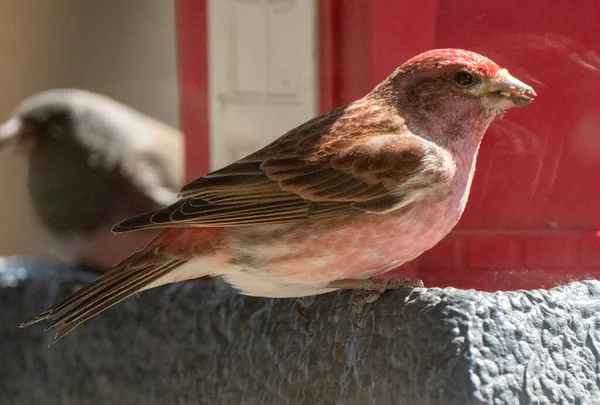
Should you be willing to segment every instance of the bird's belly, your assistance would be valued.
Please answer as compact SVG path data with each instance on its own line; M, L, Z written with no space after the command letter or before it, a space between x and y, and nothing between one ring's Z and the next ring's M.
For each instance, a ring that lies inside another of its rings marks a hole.
M223 274L226 280L247 294L265 296L292 296L311 295L307 293L299 294L298 288L318 289L330 281L345 278L368 278L392 269L416 257L436 244L451 230L460 216L459 206L446 199L435 203L422 203L402 212L393 212L382 215L364 215L359 217L343 218L298 225L281 225L241 230L237 233L231 246L231 268ZM277 294L265 294L269 289L278 290ZM282 288L289 286L290 293L283 293Z

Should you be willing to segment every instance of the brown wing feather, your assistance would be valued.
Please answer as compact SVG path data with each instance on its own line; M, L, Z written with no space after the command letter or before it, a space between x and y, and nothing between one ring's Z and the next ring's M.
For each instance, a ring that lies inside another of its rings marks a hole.
M426 169L424 158L435 146L427 141L410 133L402 121L396 122L390 121L388 111L385 120L372 113L366 117L356 112L344 114L342 110L309 122L295 129L261 150L224 168L211 173L188 184L181 191L181 200L166 208L123 221L114 227L114 231L119 232L154 227L174 227L197 226L221 227L285 223L386 211L402 203L406 195L401 186L408 183L412 176ZM379 125L370 125L374 121Z

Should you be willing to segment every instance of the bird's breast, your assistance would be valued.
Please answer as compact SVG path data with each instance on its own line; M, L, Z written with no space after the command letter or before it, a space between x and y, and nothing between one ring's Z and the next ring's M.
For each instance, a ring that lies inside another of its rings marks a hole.
M455 224L460 214L449 208L447 204L453 200L446 197L439 200L420 201L402 209L381 215L371 214L290 225L264 226L245 229L241 228L232 233L228 247L229 263L241 272L264 276L269 276L309 285L321 285L333 280L343 278L365 278L384 272L414 258L433 246L446 235ZM243 290L245 286L237 286Z

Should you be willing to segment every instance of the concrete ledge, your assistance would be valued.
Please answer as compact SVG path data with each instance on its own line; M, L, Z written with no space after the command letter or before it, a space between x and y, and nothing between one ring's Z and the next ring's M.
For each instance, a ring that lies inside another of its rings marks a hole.
M32 316L91 279L92 275L54 263L29 260L7 259L0 262L0 380L0 403L5 404L168 404L417 404L421 405L486 404L600 404L600 281L574 283L547 291L488 293L450 289L418 289L409 294L391 291L354 319L347 314L353 292L343 292L317 297L305 313L297 312L294 300L260 299L240 296L221 283L186 283L149 291L116 306L49 348L50 334L42 334L42 326L18 330L19 322Z

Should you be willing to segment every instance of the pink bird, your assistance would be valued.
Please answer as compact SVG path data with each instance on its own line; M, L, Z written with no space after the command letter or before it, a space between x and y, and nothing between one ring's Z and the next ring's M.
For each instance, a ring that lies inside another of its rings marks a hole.
M510 75L508 71L480 54L460 49L440 49L426 52L407 61L363 98L304 123L260 150L230 165L191 182L181 190L179 201L163 209L123 221L114 227L115 233L152 228L165 228L145 246L100 278L22 326L48 319L57 330L56 341L83 322L134 293L164 284L210 275L222 277L243 294L266 297L301 297L325 293L340 289L364 289L380 293L386 289L420 284L417 280L383 280L374 277L415 258L438 243L457 223L467 202L480 142L490 123L508 109L530 103L536 94L532 88Z

